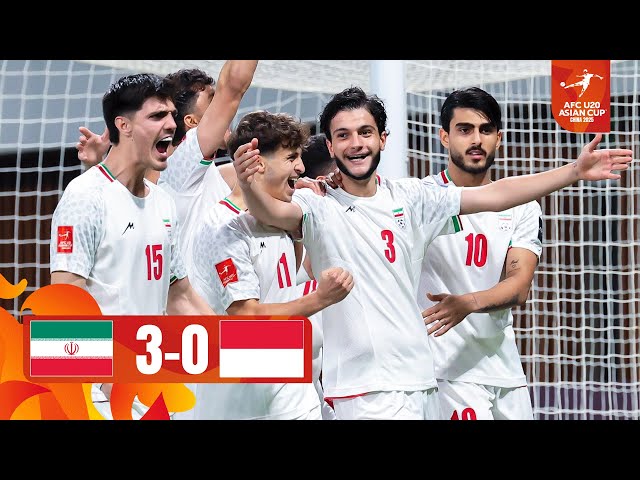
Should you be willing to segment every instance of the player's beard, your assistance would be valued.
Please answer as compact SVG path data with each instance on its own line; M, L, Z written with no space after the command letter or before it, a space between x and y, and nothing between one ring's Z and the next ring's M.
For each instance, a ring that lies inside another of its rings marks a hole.
M342 173L350 178L354 180L365 180L371 177L376 170L380 162L381 158L381 150L373 157L371 165L367 172L361 175L355 175L350 172L342 161L336 157L334 157L337 166Z
M491 168L494 163L495 159L495 150L491 153L486 155L486 160L484 164L476 165L466 165L464 162L464 155L456 152L450 152L452 162L459 168L463 171L467 173L474 174L480 174L484 173Z

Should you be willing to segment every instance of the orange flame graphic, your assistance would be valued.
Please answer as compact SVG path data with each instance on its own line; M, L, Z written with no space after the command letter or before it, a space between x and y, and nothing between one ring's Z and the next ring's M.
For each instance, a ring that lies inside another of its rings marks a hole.
M36 384L26 379L23 372L23 326L4 309L0 307L0 419L85 419L105 419L95 408L91 399L91 384L57 383ZM114 384L110 400L111 413L116 420L132 420L131 410L135 396L149 408L142 419L169 419L169 411L179 412L191 409L195 404L195 396L184 384L138 384ZM35 315L103 315L94 298L84 289L72 285L56 284L40 288L26 298L19 313L29 309ZM19 297L26 288L28 282L24 279L14 286L0 274L0 298L9 299Z

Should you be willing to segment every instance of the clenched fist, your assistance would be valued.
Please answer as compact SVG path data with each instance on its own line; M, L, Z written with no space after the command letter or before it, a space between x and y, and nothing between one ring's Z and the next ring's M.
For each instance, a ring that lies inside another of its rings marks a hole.
M352 289L354 285L354 280L352 274L348 271L340 267L332 267L321 272L316 292L319 298L326 302L327 306L337 303L346 297Z

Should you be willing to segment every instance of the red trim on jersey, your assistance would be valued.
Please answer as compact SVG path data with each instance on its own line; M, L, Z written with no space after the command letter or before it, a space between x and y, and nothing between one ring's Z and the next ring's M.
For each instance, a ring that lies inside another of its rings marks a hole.
M373 392L365 392L363 393L346 396L340 397L325 397L324 399L327 404L333 409L334 409L333 400L338 399L347 399L354 398L365 395Z
M218 202L222 205L225 206L235 213L238 214L242 211L241 210L226 198Z
M111 182L112 182L115 180L107 173L102 165L98 165L98 168L100 172L102 172L105 177Z
M449 181L446 175L445 171L441 171L440 174L441 177L444 183L447 184L449 183Z

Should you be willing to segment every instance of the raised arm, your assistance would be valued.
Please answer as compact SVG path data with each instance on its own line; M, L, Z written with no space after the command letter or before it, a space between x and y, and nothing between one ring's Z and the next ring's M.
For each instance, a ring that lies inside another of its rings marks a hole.
M490 289L459 295L443 293L434 294L427 292L428 298L432 301L438 302L422 312L424 322L428 327L428 334L432 334L437 337L444 334L463 320L471 313L483 313L501 310L526 303L538 260L537 254L525 248L512 248L508 251L505 263L504 279Z
M199 123L197 132L199 145L205 158L212 158L217 150L225 147L225 134L236 114L242 98L250 86L254 74L258 64L258 60L227 60L221 70L217 81L215 93L212 100Z
M257 186L253 180L253 176L261 167L258 161L260 154L258 148L258 141L255 137L251 142L240 146L234 153L234 166L245 202L251 214L262 223L274 226L283 230L293 232L299 229L302 218L302 210L295 202L285 202L274 198Z
M612 172L627 170L632 160L632 150L626 149L595 149L603 137L599 132L591 142L584 146L581 153L576 161L558 168L535 174L516 176L502 179L480 187L467 187L462 190L460 214L467 214L485 211L501 211L540 198L581 180L593 181L610 179L615 181L622 176Z

